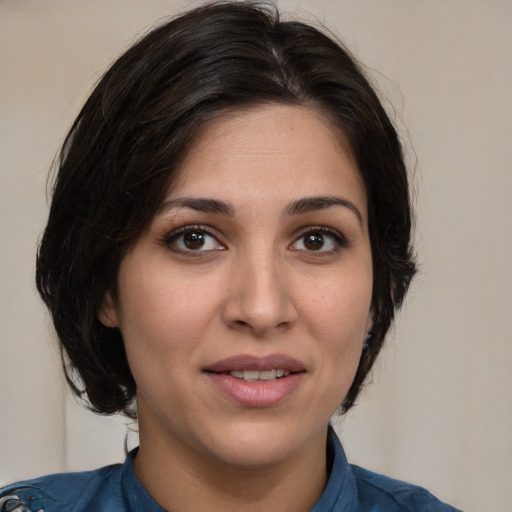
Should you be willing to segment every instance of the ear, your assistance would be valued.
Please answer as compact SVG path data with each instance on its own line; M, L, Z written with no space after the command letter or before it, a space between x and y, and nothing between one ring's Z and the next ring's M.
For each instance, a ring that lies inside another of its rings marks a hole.
M97 314L98 318L103 325L107 327L118 327L118 318L116 304L109 289L105 294L98 309Z

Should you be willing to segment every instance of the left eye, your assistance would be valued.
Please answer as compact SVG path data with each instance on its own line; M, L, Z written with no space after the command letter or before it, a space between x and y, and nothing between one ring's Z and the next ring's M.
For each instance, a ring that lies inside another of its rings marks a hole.
M312 252L323 252L334 251L339 247L345 245L341 235L329 230L325 230L315 229L316 230L311 230L301 235L301 236L297 241L293 243L291 247L296 250Z
M180 252L192 252L220 250L225 249L225 248L215 237L203 229L194 229L190 228L173 233L167 238L166 243L171 248Z

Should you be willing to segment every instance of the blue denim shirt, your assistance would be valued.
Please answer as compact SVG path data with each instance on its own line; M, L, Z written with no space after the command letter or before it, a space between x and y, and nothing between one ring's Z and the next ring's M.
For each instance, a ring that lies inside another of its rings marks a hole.
M0 490L0 512L166 512L150 496L136 477L133 466L133 462L137 450L133 450L127 457L123 465L119 464L105 467L92 471L51 475L14 484ZM343 448L336 434L331 429L328 440L328 452L331 456L332 466L327 486L311 512L444 512L457 512L455 508L441 502L425 489L372 472L348 463Z

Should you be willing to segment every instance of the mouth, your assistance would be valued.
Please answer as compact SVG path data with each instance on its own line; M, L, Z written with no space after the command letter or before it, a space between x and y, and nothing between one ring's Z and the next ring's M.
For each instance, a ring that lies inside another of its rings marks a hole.
M204 372L228 375L237 379L242 379L248 381L270 381L284 378L296 373L305 373L306 369L304 364L298 360L282 354L275 354L262 357L257 357L249 355L241 355L235 356L218 361L204 368Z
M280 354L263 357L257 357L246 355L236 356L219 361L203 369L203 371L223 394L238 403L246 406L261 407L275 405L293 392L300 383L307 372L304 364L296 359Z
M288 376L292 373L290 370L282 369L270 369L261 371L255 370L231 371L226 373L231 376L238 379L242 379L248 382L257 381L269 381L283 378Z

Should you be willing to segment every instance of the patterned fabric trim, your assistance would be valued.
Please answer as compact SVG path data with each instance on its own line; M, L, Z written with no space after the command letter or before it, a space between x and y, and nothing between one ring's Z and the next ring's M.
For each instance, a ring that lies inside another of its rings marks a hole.
M23 501L15 494L10 494L0 498L0 512L45 512L42 508L37 509L31 508L29 504Z

